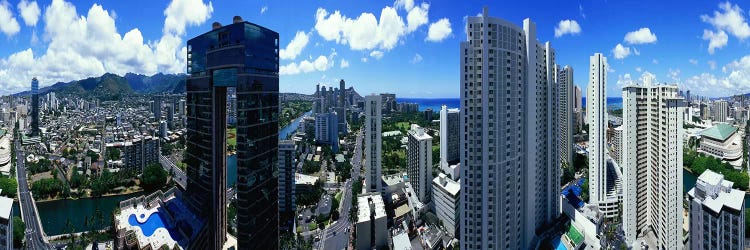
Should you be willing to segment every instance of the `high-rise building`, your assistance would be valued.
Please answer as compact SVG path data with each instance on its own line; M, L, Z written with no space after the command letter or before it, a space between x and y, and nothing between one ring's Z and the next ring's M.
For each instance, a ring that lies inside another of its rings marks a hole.
M387 218L384 202L380 192L374 192L357 196L358 207L357 220L354 226L356 229L356 250L369 250L375 248L379 249L383 248L387 248L388 239Z
M279 183L279 222L280 230L290 232L294 232L294 224L296 208L295 199L295 175L296 171L295 156L295 145L293 141L289 140L279 141L279 155L278 159Z
M40 135L39 122L39 83L36 77L33 77L31 84L31 104L32 108L31 121L31 135L36 136Z
M572 164L573 150L573 138L572 136L574 132L573 115L573 110L574 106L573 101L574 97L573 68L566 65L558 73L558 97L559 141L559 148L560 162L569 166Z
M719 100L719 101L714 102L711 110L713 111L713 121L720 122L726 122L727 120L728 108L728 104L727 102L723 100Z
M460 113L459 109L447 109L447 105L442 105L440 113L440 163L442 167L459 163L460 159L460 153L459 151L460 147L459 143L460 131ZM456 176L452 176L452 178L456 178Z
M408 132L407 155L407 168L409 180L420 201L426 204L430 202L431 196L432 167L432 137L426 133L424 129L416 124L412 124L411 128Z
M682 180L683 152L683 114L685 106L684 99L677 96L677 85L661 85L651 86L652 79L646 78L644 85L632 85L623 87L623 125L621 163L624 180L622 210L622 226L626 242L631 246L642 233L652 232L656 239L651 239L658 249L676 249L682 246L683 204Z
M424 111L424 119L427 121L432 121L433 119L433 112L432 108L426 108Z
M278 155L278 125L279 103L278 54L279 34L271 30L235 17L232 24L223 26L217 22L210 31L191 39L187 42L187 121L187 152L186 156L188 183L185 196L188 206L205 222L196 238L191 239L190 248L201 249L222 249L225 242L227 222L227 170L226 166L227 122L227 88L236 87L238 117L237 128L237 242L239 249L278 249L278 179L277 175Z
M346 103L345 102L346 98L345 89L345 82L342 78L339 83L339 92L338 99L339 97L338 107L346 107Z
M575 86L575 90L574 102L575 104L574 109L580 110L583 108L582 105L582 92L580 88L581 87Z
M153 97L152 112L154 116L155 121L160 121L162 116L161 115L161 108L162 100L161 96L157 96L159 95Z
M609 153L611 153L611 158L616 161L618 165L623 163L622 162L622 158L621 158L623 147L622 149L623 132L623 128L622 126L618 126L613 129L614 131L612 139L612 145L613 151Z
M688 103L688 104L690 103L692 99L691 100L691 95L690 90L687 90L686 93L686 100Z
M589 195L590 203L596 204L608 201L607 192L607 155L608 157L606 134L608 126L607 102L606 97L607 74L608 66L606 59L602 54L597 53L590 57L590 80L587 89L587 106L586 111L589 124L588 160L589 184Z
M338 132L343 134L347 133L347 119L346 121L347 114L346 101L345 103L346 98L345 89L345 82L342 78L339 83L340 87L338 93L338 103L336 112L338 116Z
M166 123L168 124L168 128L170 129L174 129L175 128L174 123L174 106L173 104L169 104L168 106L167 104L167 116Z
M451 235L456 235L456 232L460 208L460 198L459 194L460 190L460 183L453 180L441 172L438 176L433 179L432 184L432 202L434 203L435 213L442 223L446 230Z
M338 116L336 112L330 112L328 113L320 113L315 116L315 139L318 143L330 145L331 149L334 153L338 152Z
M14 249L13 242L13 218L12 220L13 212L13 204L14 200L10 198L6 197L0 197L0 249Z
M364 132L365 142L364 147L365 145L365 180L367 192L382 192L381 176L382 166L382 105L381 96L372 94L365 97L365 128Z
M536 26L529 18L523 21L523 29L507 21L489 16L486 7L481 16L470 16L467 20L467 41L461 42L460 48L461 62L461 97L462 109L460 113L461 191L460 238L461 249L527 249L541 231L560 214L560 181L559 158L557 148L557 98L554 67L554 51L549 43L543 44L536 40Z
M690 249L702 250L715 249L745 249L745 205L745 192L732 188L733 183L724 179L724 176L707 169L698 178L694 187L688 193L690 211L689 215L690 229Z

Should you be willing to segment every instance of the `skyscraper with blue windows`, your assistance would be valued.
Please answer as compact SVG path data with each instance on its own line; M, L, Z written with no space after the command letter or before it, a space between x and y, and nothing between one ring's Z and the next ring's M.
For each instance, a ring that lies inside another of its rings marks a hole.
M31 118L32 116L31 123L31 135L36 136L40 135L39 122L39 83L36 77L34 77L31 82L31 101L32 111Z
M278 153L278 92L279 86L278 69L278 33L271 30L235 17L232 24L223 26L215 22L211 31L187 41L187 71L189 75L186 82L187 96L187 152L186 156L188 183L184 197L189 207L205 221L204 226L190 244L190 249L222 249L226 239L227 223L227 179L226 157L227 107L227 87L236 87L237 109L237 241L239 249L278 249L278 179L277 175Z

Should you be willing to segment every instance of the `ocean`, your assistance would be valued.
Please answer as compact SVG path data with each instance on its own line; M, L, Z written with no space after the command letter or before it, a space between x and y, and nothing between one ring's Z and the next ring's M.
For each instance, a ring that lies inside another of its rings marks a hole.
M439 111L442 105L447 105L448 108L460 108L460 98L397 98L398 103L406 102L411 103L418 103L420 112L426 110L424 109L430 108L434 111ZM611 109L622 109L622 97L608 97L607 100L607 106ZM582 106L585 107L586 105L586 100L585 96L582 100Z

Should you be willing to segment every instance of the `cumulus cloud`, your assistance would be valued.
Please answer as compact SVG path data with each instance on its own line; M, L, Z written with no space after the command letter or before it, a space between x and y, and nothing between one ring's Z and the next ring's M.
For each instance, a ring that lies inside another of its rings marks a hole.
M713 54L717 48L719 49L727 45L728 41L728 35L722 30L718 30L720 31L716 32L709 30L704 30L704 32L702 38L704 40L708 40L709 42L708 50L709 54Z
M675 82L679 82L680 81L680 77L679 76L681 71L678 69L674 69L670 68L667 75L669 78Z
M279 55L280 59L285 60L291 59L295 59L299 55L309 42L309 36L303 31L298 31L294 37L286 47L280 50Z
M42 86L100 75L109 72L121 75L130 72L144 74L154 74L158 72L171 73L185 73L187 52L183 39L185 28L202 24L210 17L212 9L211 4L192 0L173 0L164 12L165 16L163 33L160 39L146 42L140 30L136 28L123 33L116 28L114 12L105 10L103 6L94 3L85 13L80 14L72 3L61 0L54 0L46 7L42 16L45 26L41 40L46 43L46 50L36 51L29 49L14 53L7 58L0 59L0 79L4 80L0 87L0 92L16 92L25 89L33 76L39 77Z
M750 55L746 55L729 63L722 67L722 75L717 75L705 72L688 78L682 81L685 87L703 95L716 96L725 96L737 94L742 94L750 92Z
M744 12L737 4L733 5L727 1L719 4L719 11L714 11L713 16L705 15L701 15L701 20L712 25L718 30L722 30L726 31L740 39L744 39L750 36L750 25L745 21Z
M428 17L429 3L423 3L420 5L412 8L408 12L406 20L407 20L407 32L413 32L418 28L428 23Z
M402 8L408 11L412 9L415 6L414 1L415 0L396 0L394 4L394 7L397 8Z
M20 31L20 26L15 17L12 11L9 3L5 0L0 3L0 31L4 33L8 37L12 37Z
M623 59L630 55L631 54L631 50L630 48L618 43L612 50L612 54L613 53L615 58L618 59Z
M577 22L578 21L572 20L561 20L558 24L556 28L555 26L554 33L555 37L560 37L566 34L576 35L580 33L581 32L581 28Z
M626 42L629 44L646 44L653 43L657 42L657 38L655 34L651 32L650 28L645 27L638 30L629 32L625 35L624 40Z
M617 78L616 86L619 88L630 85L634 85L637 83L630 77L632 76L628 73L627 73L623 75L618 75L618 80Z
M348 68L349 66L349 62L347 60L343 59L341 59L340 64L339 63L341 69L345 68Z
M268 10L268 6L264 6L260 9L260 13L261 15L263 14Z
M642 72L642 68L641 67L637 67L634 69L638 72Z
M415 64L421 62L423 59L423 57L419 54L418 53L416 54L415 55L410 62L413 64Z
M323 72L335 66L334 59L337 54L334 50L328 57L321 55L314 59L310 59L304 60L298 63L292 62L286 65L282 65L279 70L279 74L284 75L293 75L303 73L308 73L316 71Z
M30 2L26 0L22 0L22 1L18 3L17 7L20 13L20 15L24 22L27 26L35 26L39 19L41 11L36 1L32 1Z
M374 50L376 51L372 51L369 55L377 60L381 59L383 57L384 53L381 51Z
M690 63L694 65L697 65L698 64L698 60L692 58L688 60L689 62Z
M711 70L715 70L716 68L716 61L710 60L708 61L707 62L707 63L709 66Z
M441 41L451 35L452 31L451 24L448 18L443 18L431 24L430 24L426 41L437 42Z
M350 18L343 15L338 10L331 13L320 7L316 12L316 23L314 27L318 34L327 41L335 41L340 44L348 44L351 49L356 50L365 50L376 49L389 50L395 47L400 39L407 33L407 28L403 21L394 8L387 6L382 9L379 20L371 13L363 13L355 19Z

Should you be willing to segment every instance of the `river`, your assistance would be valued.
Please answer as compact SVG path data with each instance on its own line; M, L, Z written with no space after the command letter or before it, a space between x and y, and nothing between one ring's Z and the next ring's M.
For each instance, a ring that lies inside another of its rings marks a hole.
M69 200L59 200L43 202L37 202L37 206L44 230L48 236L57 235L65 233L65 227L68 219L70 220L74 232L87 231L93 228L87 226L84 222L85 217L95 216L97 208L101 210L106 223L100 227L94 227L94 229L100 229L110 225L109 221L110 215L114 209L118 206L120 201L143 194L141 193L136 193L127 195L100 197L96 198ZM236 183L237 175L237 168L236 155L231 155L227 157L227 184L231 187ZM279 139L286 139L288 135L295 132L300 122L304 116L309 116L312 111L308 111L284 128L279 131ZM20 216L18 205L14 202L14 215Z
M695 184L697 180L697 176L683 169L683 192L686 193L695 186ZM745 197L745 206L746 208L750 208L750 196L746 192Z

